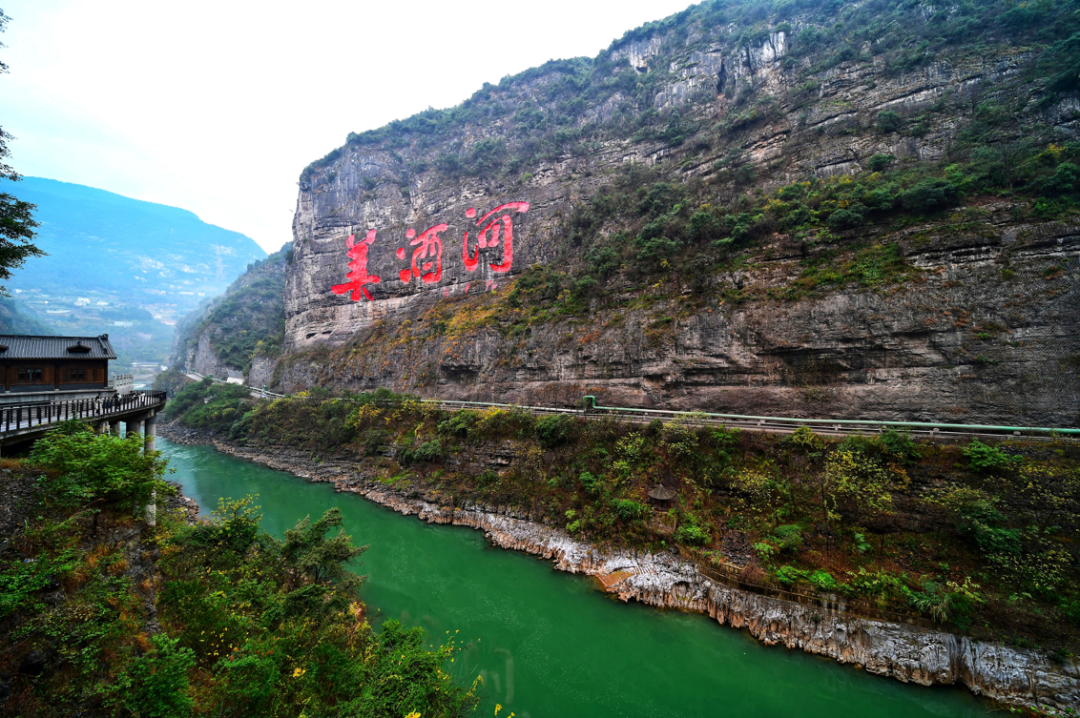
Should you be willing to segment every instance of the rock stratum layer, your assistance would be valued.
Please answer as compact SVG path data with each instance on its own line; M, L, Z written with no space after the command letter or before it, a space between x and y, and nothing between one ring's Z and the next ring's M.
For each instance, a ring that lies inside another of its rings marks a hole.
M552 63L486 88L457 109L426 114L356 137L304 171L293 227L295 260L287 267L285 357L275 372L278 386L291 391L318 384L359 390L380 386L448 398L570 403L591 392L603 403L738 412L1060 426L1080 423L1080 225L1072 218L1049 218L1008 197L968 197L950 212L800 235L778 226L763 233L741 261L719 267L707 259L681 274L643 280L625 265L582 314L515 326L515 306L495 298L530 266L568 270L588 262L593 234L610 244L620 231L648 232L615 216L579 235L581 212L631 166L686 191L704 207L733 206L804 180L841 182L868 175L874 156L888 155L903 167L939 167L987 149L1008 156L1034 132L1053 146L1079 137L1080 100L1075 91L1051 91L1047 55L1016 38L974 47L952 40L907 66L884 48L934 37L959 10L896 9L910 38L898 40L896 24L848 50L805 39L843 19L856 32L851 3L834 3L836 14L777 15L763 2L760 14L737 18L714 8L681 15L630 35L594 59ZM872 246L891 246L910 271L903 282L870 274L824 291L796 292L809 264L841 263L845 254Z
M435 492L407 494L371 480L345 459L314 464L307 453L288 449L248 449L213 440L218 451L318 482L332 482L338 491L355 493L400 513L433 523L467 526L484 532L496 546L529 553L552 561L555 569L597 577L604 588L624 601L634 600L652 606L709 614L721 624L744 630L768 645L782 645L858 666L872 673L922 685L966 685L972 692L1006 704L1080 709L1080 669L1074 657L1060 662L1034 651L1006 647L940 631L858 617L823 606L808 606L759 595L710 580L693 564L670 554L638 554L604 550L573 538L561 530L530 521L528 516L511 509L472 504L454 507L442 505ZM161 433L182 444L207 442L207 435L166 424Z

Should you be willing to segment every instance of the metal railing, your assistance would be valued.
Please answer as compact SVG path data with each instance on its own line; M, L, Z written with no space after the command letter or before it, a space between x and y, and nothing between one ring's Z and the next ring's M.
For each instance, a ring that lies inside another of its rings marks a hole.
M141 409L155 408L165 404L166 398L165 391L138 391L126 395L60 402L38 403L0 407L0 434L26 430L74 419L105 419Z
M787 417L759 416L618 407L597 406L594 396L588 395L583 398L583 413L601 413L623 416L638 415L655 418L665 416L694 423L719 423L771 430L784 430L793 431L801 427L820 427L839 433L850 433L866 431L879 432L889 428L902 428L914 433L933 435L993 435L1010 434L1017 436L1036 434L1051 435L1080 436L1080 428L1056 428L920 422L862 419L815 419Z
M801 427L815 427L827 433L842 434L877 433L889 428L900 428L927 438L944 438L952 436L1023 436L1043 438L1049 436L1080 437L1080 429L981 425L860 419L812 419L792 417L757 416L685 411L598 406L594 396L584 396L582 409L517 405L504 403L430 399L420 399L421 403L433 405L449 410L495 408L524 411L535 414L561 414L585 417L610 416L627 421L645 422L660 418L704 425L723 425L729 427L783 433L790 433Z
M244 384L237 384L225 381L212 376L208 377L199 373L192 371L185 371L184 373L190 376L198 377L200 381L206 378L210 378L213 382L223 384L230 384L241 386L261 395L265 398L267 397L278 398L287 398L289 395L282 394L269 391L263 388L254 387Z

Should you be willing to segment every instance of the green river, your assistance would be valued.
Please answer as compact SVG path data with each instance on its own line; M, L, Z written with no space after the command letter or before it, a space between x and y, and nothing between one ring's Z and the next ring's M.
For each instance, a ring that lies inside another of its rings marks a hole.
M264 529L277 537L305 516L317 517L328 508L339 506L355 544L370 544L358 570L369 577L361 591L376 624L385 616L423 627L434 641L456 632L463 650L449 668L465 683L480 675L485 678L484 699L476 715L491 716L497 703L504 718L513 710L518 718L676 716L913 718L919 716L985 716L991 709L960 688L923 688L876 676L798 651L764 646L742 632L720 626L707 617L622 603L602 593L591 579L555 571L549 563L524 554L489 547L481 532L461 527L427 525L414 517L402 516L359 497L230 457L205 446L180 446L159 438L159 445L177 472L171 476L208 514L220 498L258 494Z

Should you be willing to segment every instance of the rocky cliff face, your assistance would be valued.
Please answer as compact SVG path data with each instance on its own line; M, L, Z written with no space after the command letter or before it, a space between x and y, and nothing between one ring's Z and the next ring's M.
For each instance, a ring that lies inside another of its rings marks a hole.
M835 8L782 18L766 3L758 15L722 18L712 10L682 15L617 43L594 60L550 65L485 89L459 108L361 135L304 172L294 224L294 252L285 287L286 355L276 377L286 390L317 383L359 388L381 385L446 397L571 402L588 391L608 403L749 412L1059 425L1077 425L1080 294L1080 225L1071 213L1032 211L1032 200L961 194L930 212L903 209L879 222L821 222L807 231L770 223L765 196L801 182L841 185L891 162L916 172L997 151L1002 173L1013 172L1012 155L1033 130L1051 147L1077 139L1080 104L1075 90L1051 91L1050 54L1006 37L975 50L958 39L912 58L959 10L904 9L905 40L858 24L856 6L834 2ZM516 279L536 265L569 272L592 261L597 247L629 233L648 241L649 229L616 213L580 234L582 210L607 195L635 192L627 167L682 189L681 202L700 204L703 212L744 212L759 230L757 241L744 243L736 225L728 238L742 253L718 264L705 245L683 245L646 279L624 263L573 317L556 312L522 329L504 295ZM800 292L810 267L857 265L872 247L894 248L903 279L874 268L818 291ZM842 19L852 31L840 46L815 38Z
M1080 704L1080 671L1074 659L1055 661L1034 651L1010 648L936 630L858 617L837 609L835 604L809 606L759 595L711 580L692 564L669 554L633 554L615 551L606 552L575 539L560 530L532 522L527 515L508 508L478 505L446 506L435 491L416 496L394 490L363 475L348 461L324 461L312 465L308 453L285 449L246 449L215 442L219 450L312 480L334 483L338 490L352 492L403 513L434 523L468 526L485 532L491 541L502 548L523 551L552 560L556 569L598 577L604 589L627 601L632 599L649 605L706 613L722 624L745 630L767 644L802 650L862 667L872 673L922 685L963 684L976 693L1007 704L1076 709ZM167 425L162 431L178 442L187 440Z

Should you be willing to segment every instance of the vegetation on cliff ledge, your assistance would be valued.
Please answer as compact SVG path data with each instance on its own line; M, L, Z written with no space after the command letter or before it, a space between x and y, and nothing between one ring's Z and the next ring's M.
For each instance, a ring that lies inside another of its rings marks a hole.
M391 619L374 632L357 597L358 576L347 567L361 552L340 529L341 514L333 508L316 521L303 520L279 541L260 530L253 500L223 501L210 519L194 525L159 508L157 528L148 526L140 514L152 490L164 497L166 465L157 454L142 454L142 439L95 436L89 428L73 422L41 439L28 461L5 459L0 466L0 493L6 514L22 518L3 526L0 551L0 715L25 717L86 715L173 718L192 715L267 716L461 716L475 704L475 692L456 685L442 669L457 651L452 642L428 651L422 630L405 628Z
M677 548L707 570L751 589L846 595L851 604L886 617L914 614L976 636L1040 647L1061 657L1080 648L1080 583L1076 568L1080 544L1080 448L1072 441L922 442L896 431L840 439L822 437L805 428L786 436L700 425L691 414L683 422L636 424L600 417L537 416L505 409L449 412L387 391L331 397L323 391L271 402L233 398L224 387L189 386L178 397L179 420L270 451L279 446L352 461L367 478L450 505L474 502L515 508L588 541L656 551ZM659 484L678 494L669 506L658 504L647 495ZM211 401L184 402L189 391Z
M205 334L209 350L214 354L216 364L221 364L248 374L255 358L259 356L276 357L281 353L284 341L285 315L282 297L285 285L285 268L291 258L291 249L282 249L263 260L249 264L244 274L234 281L224 293L182 319L177 328L177 346L171 361L174 367L186 366L188 352L195 352L201 337Z

